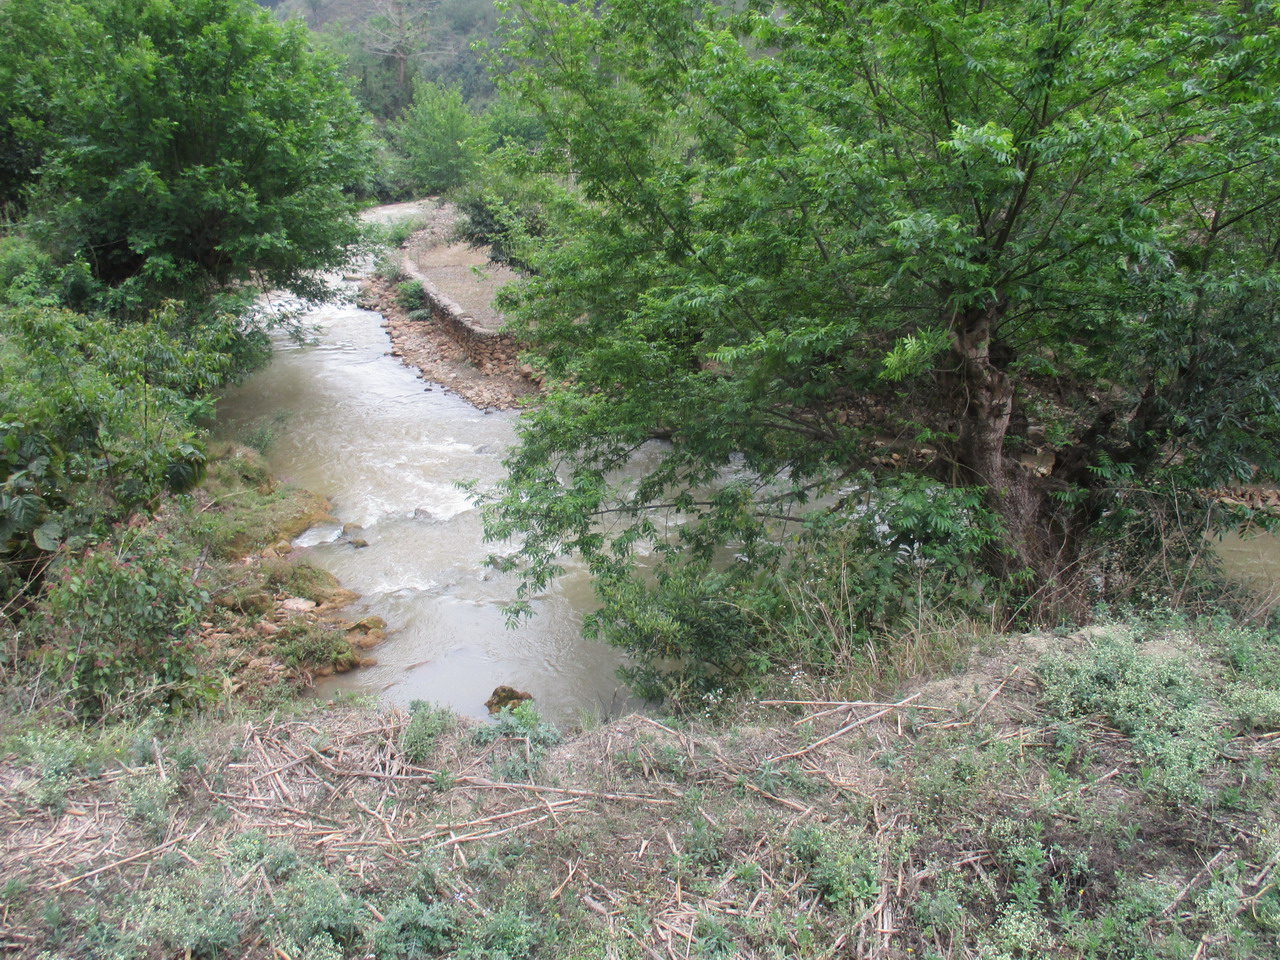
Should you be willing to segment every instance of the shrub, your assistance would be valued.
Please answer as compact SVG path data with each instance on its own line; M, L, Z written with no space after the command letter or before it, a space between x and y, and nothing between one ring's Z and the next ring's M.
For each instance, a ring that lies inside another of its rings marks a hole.
M252 830L235 836L228 845L228 856L230 861L243 871L260 865L268 876L276 882L288 879L302 864L296 851L284 841L272 841L260 830Z
M55 679L63 685L79 712L93 716L115 712L140 713L157 706L175 708L199 698L202 692L193 634L207 595L153 533L131 530L124 542L102 544L79 555L68 556L58 565L33 619L34 632L43 644L38 655Z
M224 956L239 945L243 930L240 914L246 906L245 899L227 886L219 875L208 870L191 869L183 872L143 893L137 905L129 912L127 927L139 947L149 949L161 946L167 949L168 955L183 954L195 958L212 958Z
M532 955L543 934L537 922L525 913L505 907L496 911L476 927L456 956L468 960L524 960Z
M334 877L316 867L296 871L275 898L279 908L276 917L282 938L305 944L324 933L340 944L348 943L360 932L362 915L359 904Z
M809 519L800 533L780 546L742 516L755 509L744 501L732 522L742 522L740 562L724 565L701 539L727 535L721 530L679 531L691 547L690 556L669 561L652 576L621 571L618 563L595 583L602 607L587 619L586 632L625 649L630 656L621 673L642 697L671 700L678 708L711 710L727 695L757 686L769 673L783 669L825 675L867 666L889 640L941 610L956 618L980 613L999 593L999 586L981 573L980 554L993 538L993 525L974 494L907 477L881 481L866 475L863 504ZM722 522L710 516L703 523L708 529ZM730 502L730 490L717 495Z
M397 284L396 303L402 309L408 311L415 311L425 306L426 300L425 291L422 282L415 280L409 280Z
M430 192L443 192L464 183L470 175L476 161L477 149L470 141L478 131L477 121L464 101L460 88L423 81L415 87L413 103L401 120L392 127L395 142L405 157L404 166L406 179L420 189Z
M388 224L381 229L381 239L386 246L394 250L402 247L413 234L423 229L426 225L426 221L420 217L410 217Z
M813 825L803 825L792 830L786 841L791 855L807 869L810 881L818 893L831 905L847 910L870 903L879 893L876 864L871 852L859 838L840 834L831 829Z
M169 804L176 792L176 787L172 780L149 774L131 778L123 782L120 788L121 808L127 818L141 826L151 838L158 840L164 837L170 822Z
M312 666L323 666L354 662L355 656L343 632L338 628L330 624L310 622L301 618L296 618L281 627L280 631L270 638L271 645L282 661L289 667Z
M374 952L378 957L415 959L421 957L434 956L451 948L458 933L458 919L446 904L438 903L426 903L414 896L405 896L384 912L384 919L375 929L373 935Z
M521 748L504 758L494 757L494 775L501 780L518 781L531 780L545 758L547 748L560 742L561 736L555 726L543 720L532 703L525 701L513 707L503 708L490 725L478 729L474 735L474 742L479 745L493 744L501 740L519 741Z
M65 809L67 793L74 781L83 776L95 775L100 762L93 747L78 734L54 728L41 727L32 729L6 746L32 765L38 778L27 789L33 801L58 813Z
M35 577L59 545L78 547L103 538L110 525L135 511L153 509L166 491L188 491L204 474L203 432L196 422L212 413L210 391L265 357L258 354L259 336L245 331L237 317L187 311L169 303L144 322L121 326L109 318L91 318L44 306L0 307L0 504L0 582L9 580L1 606L15 587Z
M428 762L435 750L439 737L454 724L454 716L448 709L436 707L422 701L413 701L410 705L411 719L401 734L400 743L403 756L412 764L420 766Z

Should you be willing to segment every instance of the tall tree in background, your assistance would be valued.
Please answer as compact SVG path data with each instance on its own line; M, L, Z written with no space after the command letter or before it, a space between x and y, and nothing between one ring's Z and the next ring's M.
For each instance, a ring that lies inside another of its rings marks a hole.
M999 528L982 559L990 572L1042 599L1079 601L1090 538L1133 489L1170 492L1280 474L1280 338L1276 337L1280 286L1280 30L1274 2L1061 0L802 0L735 13L683 0L624 0L566 5L554 0L508 0L503 57L507 86L544 116L549 145L517 160L522 176L542 174L546 234L521 252L535 273L511 299L516 324L557 386L524 423L509 479L489 514L491 534L520 536L531 584L544 584L562 553L582 553L605 579L624 576L635 543L655 536L655 510L699 508L677 539L700 549L767 538L766 517L799 517L814 494L845 490L870 468L877 445L894 438L929 452L902 469L976 496ZM610 480L655 431L672 440L637 484ZM720 493L694 497L714 481Z
M43 236L67 258L84 258L101 284L119 290L118 303L200 293L250 278L308 295L320 292L313 270L339 265L359 233L353 204L343 190L361 178L366 134L363 118L334 67L312 51L302 25L281 25L251 0L58 0L54 3L10 0L0 10L0 59L9 133L40 157L26 174L31 217ZM27 42L22 25L41 20L65 26L33 59L17 52Z
M357 30L362 46L390 65L394 75L396 112L404 108L412 99L415 80L419 74L418 67L427 49L429 33L428 9L435 4L424 0L374 0L372 13Z

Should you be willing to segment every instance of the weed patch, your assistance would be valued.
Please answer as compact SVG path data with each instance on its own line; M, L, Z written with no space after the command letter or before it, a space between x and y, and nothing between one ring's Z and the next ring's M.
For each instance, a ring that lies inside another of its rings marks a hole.
M401 748L406 760L415 765L425 766L431 759L441 736L456 725L456 717L451 711L419 701L415 701L410 704L411 720L401 733Z

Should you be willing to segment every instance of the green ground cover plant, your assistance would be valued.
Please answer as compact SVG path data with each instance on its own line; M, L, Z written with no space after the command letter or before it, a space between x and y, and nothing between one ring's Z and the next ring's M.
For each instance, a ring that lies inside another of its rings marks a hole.
M1263 960L1280 948L1280 897L1270 879L1280 864L1276 731L1242 720L1232 698L1280 690L1275 632L1220 617L1189 618L1164 612L1113 620L1082 632L1007 638L954 675L945 671L877 698L833 703L830 694L682 723L635 716L556 736L527 704L482 724L421 705L410 712L319 705L280 715L116 729L113 749L83 750L33 729L6 745L0 776L56 781L57 802L43 803L33 787L4 829L6 844L38 846L63 824L93 814L117 839L116 860L152 849L163 835L176 845L52 891L66 876L53 860L25 860L4 889L10 926L36 948L72 956L141 958L154 943L195 956L267 956L453 958L643 958L676 938L698 957L818 958L846 948L867 957L1161 960L1201 955ZM525 760L525 744L542 754L523 780L490 771L498 748ZM416 750L429 771L403 765ZM841 735L851 718L874 718ZM1189 755L1168 746L1187 738Z

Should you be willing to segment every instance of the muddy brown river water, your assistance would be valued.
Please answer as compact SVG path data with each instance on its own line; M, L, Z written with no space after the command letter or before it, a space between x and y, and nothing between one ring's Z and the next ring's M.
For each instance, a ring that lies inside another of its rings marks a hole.
M483 704L497 685L508 684L535 694L541 712L561 722L635 707L615 675L621 657L615 649L582 638L581 622L593 599L584 571L571 569L551 591L533 601L537 616L515 629L508 628L502 606L514 598L517 580L489 569L483 561L496 547L483 542L479 514L456 481L477 480L481 489L491 488L502 474L501 458L514 437L515 413L485 413L437 386L429 386L388 353L391 346L378 314L348 305L328 305L305 317L317 330L315 342L304 346L280 337L270 366L224 396L219 406L219 431L230 437L269 424L275 432L266 457L277 476L329 497L339 524L355 523L368 546L360 549L339 538L341 527L329 523L304 532L295 542L306 561L332 572L344 586L362 595L352 613L384 617L390 638L373 652L378 664L322 683L317 694L330 697L342 690L376 694L386 702L432 701L476 717L488 714Z

